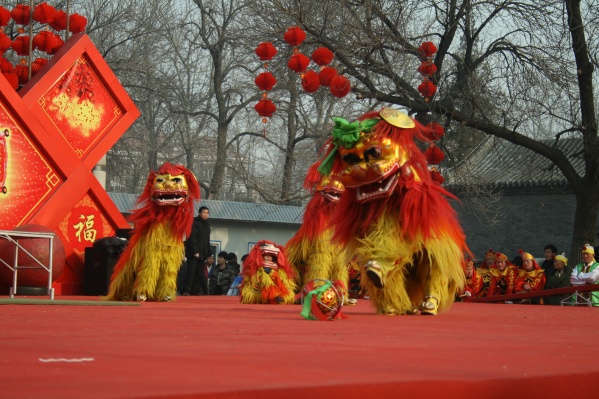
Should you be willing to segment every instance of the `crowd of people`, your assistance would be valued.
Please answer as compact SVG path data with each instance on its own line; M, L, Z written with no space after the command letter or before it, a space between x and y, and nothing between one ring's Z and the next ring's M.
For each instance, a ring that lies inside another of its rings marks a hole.
M582 249L582 262L574 266L568 265L568 260L563 254L559 255L556 246L549 243L544 249L545 260L539 265L533 255L521 250L518 255L511 260L503 253L491 250L487 251L481 264L477 268L473 259L468 259L465 270L467 285L456 300L467 302L471 301L475 298L481 298L541 291L587 284L596 284L599 280L599 264L595 259L595 248L587 243ZM534 297L520 300L519 302L536 304L559 305L573 296L569 293L556 295ZM599 291L582 295L588 300L592 302L594 306L599 306Z

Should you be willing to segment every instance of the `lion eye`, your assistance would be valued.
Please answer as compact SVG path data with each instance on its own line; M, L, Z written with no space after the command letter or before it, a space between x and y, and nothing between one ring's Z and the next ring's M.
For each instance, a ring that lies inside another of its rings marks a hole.
M182 178L178 177L172 179L174 183L178 184L182 182Z
M361 158L355 154L351 153L349 154L347 154L342 157L343 161L350 165L353 165L360 162L361 160Z
M372 159L380 159L382 155L382 152L381 147L377 146L373 146L373 147L368 148L366 152L365 153L367 158Z
M157 183L161 183L165 180L162 178L157 178L156 181Z

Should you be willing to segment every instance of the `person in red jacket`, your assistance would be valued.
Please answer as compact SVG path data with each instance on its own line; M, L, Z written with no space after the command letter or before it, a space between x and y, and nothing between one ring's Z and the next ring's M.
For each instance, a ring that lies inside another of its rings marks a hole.
M495 267L495 252L490 248L485 254L484 260L478 269L477 274L481 276L483 283L482 289L477 295L477 297L484 297L488 296L487 292L488 292L491 282L492 274L491 269Z
M466 280L466 285L463 293L459 296L459 300L463 302L469 302L479 294L483 288L483 281L481 276L477 272L475 267L474 262L471 258L468 258L466 262L465 272Z
M522 268L519 272L519 276L516 280L515 289L515 293L535 292L543 289L546 281L546 277L543 270L537 263L532 255L521 250L520 251L523 262ZM532 303L540 303L539 298L533 298Z
M510 262L505 254L498 252L496 254L496 268L490 269L492 274L490 286L487 295L488 297L498 295L508 295L514 293L515 284L518 277L518 271L515 265Z

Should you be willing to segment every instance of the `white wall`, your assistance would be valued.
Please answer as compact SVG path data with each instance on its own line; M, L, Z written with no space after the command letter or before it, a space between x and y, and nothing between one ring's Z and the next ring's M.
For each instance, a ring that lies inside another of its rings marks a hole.
M234 252L239 258L248 252L248 244L257 242L261 240L269 240L284 246L291 237L296 233L300 226L299 224L252 222L228 221L209 219L211 230L211 239L212 243L219 242L221 251Z

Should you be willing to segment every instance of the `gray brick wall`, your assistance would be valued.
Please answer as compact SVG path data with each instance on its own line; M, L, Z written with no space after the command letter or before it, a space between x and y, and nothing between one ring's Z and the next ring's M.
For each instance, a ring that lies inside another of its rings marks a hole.
M486 224L477 217L473 207L475 202L460 198L461 204L453 203L454 207L458 213L461 225L467 235L467 242L479 263L484 257L485 252L491 249L495 251L504 253L511 259L518 254L520 248L538 258L544 258L543 247L551 242L557 247L559 253L565 252L569 256L572 237L572 228L575 210L575 196L570 193L505 193L494 206L496 212L500 216L492 223Z

